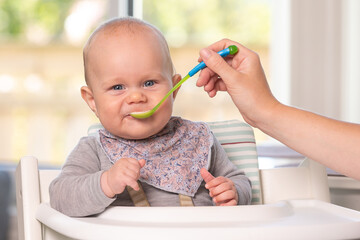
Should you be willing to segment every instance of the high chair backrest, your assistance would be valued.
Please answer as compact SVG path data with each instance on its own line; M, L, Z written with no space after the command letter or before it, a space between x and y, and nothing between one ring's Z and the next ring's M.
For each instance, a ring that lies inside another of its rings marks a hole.
M258 160L255 137L252 127L245 123L238 120L231 120L227 121L210 122L208 123L212 131L221 144L227 154L229 159L240 169L242 169L250 180L252 184L252 205L262 204L262 196L260 184L259 169Z

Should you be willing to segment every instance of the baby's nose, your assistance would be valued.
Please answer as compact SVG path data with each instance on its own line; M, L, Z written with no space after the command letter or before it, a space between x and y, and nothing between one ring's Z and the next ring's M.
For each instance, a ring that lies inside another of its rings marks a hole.
M146 100L146 96L140 91L134 90L130 92L129 93L129 94L127 98L127 103L129 104L134 103L145 102Z

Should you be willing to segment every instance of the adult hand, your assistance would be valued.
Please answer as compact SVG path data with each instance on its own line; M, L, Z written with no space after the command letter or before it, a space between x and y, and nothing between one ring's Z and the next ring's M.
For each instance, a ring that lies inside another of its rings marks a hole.
M227 91L236 105L246 122L288 146L298 152L329 167L334 170L359 180L360 163L359 159L360 153L360 148L357 146L360 141L360 125L343 122L328 118L306 111L281 104L272 95L266 80L259 58L255 53L236 42L225 39L211 45L207 48L201 50L199 59L204 61L207 67L201 71L199 78L197 82L197 86L204 86L205 91L212 97L216 96L217 91ZM225 60L215 53L231 45L236 45L240 51L233 56L226 57Z
M273 96L268 85L259 57L256 53L248 49L236 42L226 39L224 39L201 50L199 61L204 61L208 67L202 70L197 81L197 87L203 87L210 97L214 97L218 91L227 91L242 115L245 121L255 127L260 114L264 114L279 103ZM219 55L215 53L231 45L236 45L240 51L233 56L229 56L224 59Z

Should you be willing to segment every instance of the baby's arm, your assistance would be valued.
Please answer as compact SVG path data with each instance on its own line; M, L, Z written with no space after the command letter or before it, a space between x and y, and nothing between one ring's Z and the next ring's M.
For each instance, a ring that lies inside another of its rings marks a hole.
M100 180L103 173L97 150L97 145L96 140L92 141L88 136L80 140L78 144L70 154L67 159L59 176L51 183L49 188L50 198L50 203L53 208L69 216L87 216L102 212L116 199L114 198L110 198L105 195L101 187Z
M252 195L251 190L251 182L241 169L238 169L229 159L225 151L220 144L218 140L214 137L214 143L211 154L212 154L210 166L208 170L215 178L221 176L231 181L236 190L237 194L237 205L246 205L251 203L251 199Z
M229 179L221 176L216 178L204 168L202 168L200 172L203 178L206 183L205 187L209 190L210 197L212 197L214 203L218 206L233 206L238 204L238 195L237 190L232 180Z

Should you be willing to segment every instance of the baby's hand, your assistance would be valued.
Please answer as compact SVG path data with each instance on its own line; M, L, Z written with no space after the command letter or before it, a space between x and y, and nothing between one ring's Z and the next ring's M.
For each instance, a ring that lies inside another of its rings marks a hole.
M203 178L206 183L205 187L209 190L209 195L210 195L217 206L230 206L237 205L238 201L238 194L233 182L229 179L221 176L216 178L204 168L202 168L200 172Z
M111 198L118 194L122 193L127 185L131 187L138 192L139 188L137 181L140 176L140 169L146 164L144 159L139 160L139 161L133 158L122 158L117 161L111 168L103 173L101 177L101 185L102 189L107 196Z

